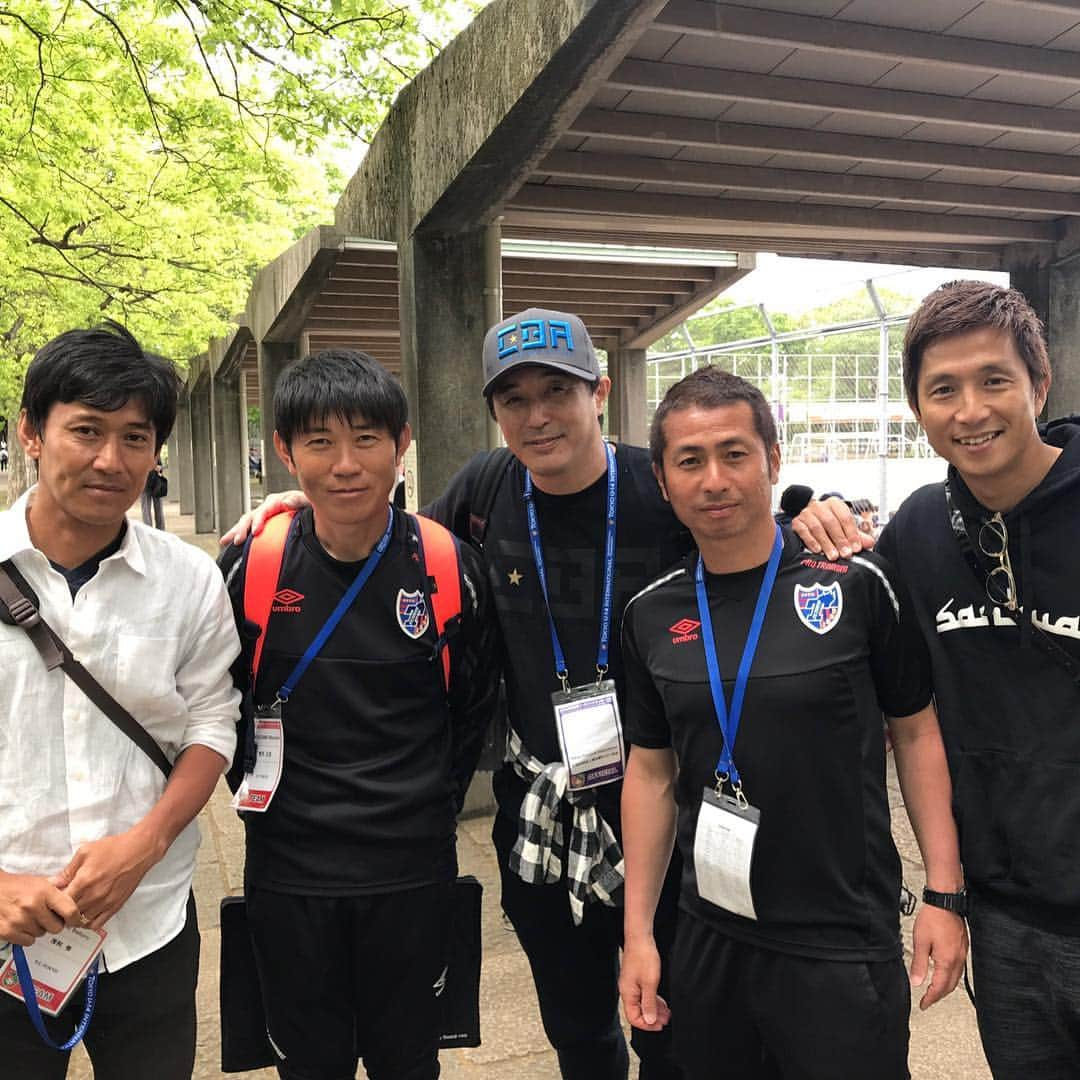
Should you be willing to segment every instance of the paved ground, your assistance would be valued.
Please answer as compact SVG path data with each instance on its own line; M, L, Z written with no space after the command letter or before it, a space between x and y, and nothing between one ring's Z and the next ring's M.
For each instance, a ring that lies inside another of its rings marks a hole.
M481 999L484 1044L480 1047L443 1053L443 1075L449 1080L549 1080L558 1076L554 1055L547 1047L539 1021L527 965L512 932L504 925L497 904L497 871L489 842L490 818L479 817L463 821L458 833L461 872L474 874L485 886L483 929L484 953ZM218 906L221 897L241 890L242 840L240 824L227 805L227 793L222 786L201 817L204 838L195 883L203 941L203 959L199 990L200 1030L196 1080L220 1078L217 1006ZM924 1014L913 1005L911 1067L914 1080L987 1080L990 1076L980 1049L973 1012L962 990ZM917 849L907 824L894 776L890 778L895 834L908 886L920 893L923 885ZM214 537L193 537L191 518L180 518L174 501L166 504L168 527L210 551L216 547ZM92 1075L84 1059L79 1059L71 1073L73 1080L86 1080ZM904 919L905 939L909 958L911 919ZM244 1075L268 1079L276 1074L264 1071Z

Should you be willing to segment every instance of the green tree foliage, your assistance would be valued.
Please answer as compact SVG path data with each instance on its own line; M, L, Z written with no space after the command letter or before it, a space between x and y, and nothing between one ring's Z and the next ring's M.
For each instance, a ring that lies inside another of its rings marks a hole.
M43 341L63 329L112 316L130 326L147 346L179 359L199 353L242 307L254 272L306 230L326 218L343 178L326 157L343 141L369 138L396 91L464 21L475 0L0 0L0 415L11 414L26 359Z

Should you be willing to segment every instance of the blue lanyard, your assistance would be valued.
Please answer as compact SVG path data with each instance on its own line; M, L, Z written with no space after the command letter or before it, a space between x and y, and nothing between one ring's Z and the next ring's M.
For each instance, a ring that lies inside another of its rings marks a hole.
M710 685L716 715L723 737L723 745L716 769L717 780L721 783L729 778L737 794L741 792L741 779L732 757L751 668L756 651L769 600L774 586L783 548L782 532L777 524L774 544L764 575L734 686L730 712L727 706L717 658L710 611L706 592L703 561L699 554L696 572L696 588L698 608Z
M394 519L394 506L388 505L388 524L381 538L356 577L291 673L278 691L277 700L282 703L287 702L300 679L326 642L377 567L390 542Z
M61 1045L54 1042L46 1030L37 999L36 991L23 948L18 945L13 945L13 956L24 1001L32 1023L44 1042L57 1051L69 1051L81 1041L88 1029L95 1005L98 980L99 958L95 958L89 969L86 979L85 1006L83 1015L75 1031L69 1039Z
M605 444L607 460L607 501L603 588L600 618L600 633L596 665L598 683L607 673L612 620L615 565L617 503L617 468L615 451L611 444ZM530 539L535 565L548 619L557 675L565 690L569 690L568 670L551 612L540 530L533 495L532 475L526 470L523 496L525 500Z

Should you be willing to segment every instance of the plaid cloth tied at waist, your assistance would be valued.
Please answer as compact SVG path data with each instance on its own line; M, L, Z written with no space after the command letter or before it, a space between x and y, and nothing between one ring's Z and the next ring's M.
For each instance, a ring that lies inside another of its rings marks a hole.
M624 883L624 862L620 847L610 826L596 809L594 790L568 791L568 769L561 761L546 765L530 754L512 727L508 733L507 756L518 776L531 784L520 810L518 837L509 860L510 869L528 884L557 883L562 875L563 828L560 819L560 803L565 799L573 808L566 866L569 901L574 924L581 925L587 903L597 900L609 906L615 906L613 895Z

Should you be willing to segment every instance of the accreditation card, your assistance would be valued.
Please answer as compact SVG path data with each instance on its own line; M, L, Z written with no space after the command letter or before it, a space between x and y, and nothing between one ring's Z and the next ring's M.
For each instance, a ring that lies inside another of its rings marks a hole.
M757 920L751 889L750 878L754 846L760 821L760 811L748 803L706 787L704 791L698 817L694 846L694 862L698 891L702 898L726 910L749 919Z
M242 782L232 799L231 804L234 809L245 812L266 812L280 783L283 767L284 737L280 702L276 702L272 705L256 709L253 721L256 752L254 768L244 775Z
M568 787L572 790L579 790L609 783L622 778L625 770L625 750L617 697L613 679L552 693L552 700L562 759L569 773Z
M105 931L79 927L67 927L56 933L45 933L24 950L41 1012L54 1016L58 1015L85 977L91 964L101 951L107 935ZM10 956L0 969L0 989L20 1000L24 1000L14 959Z

